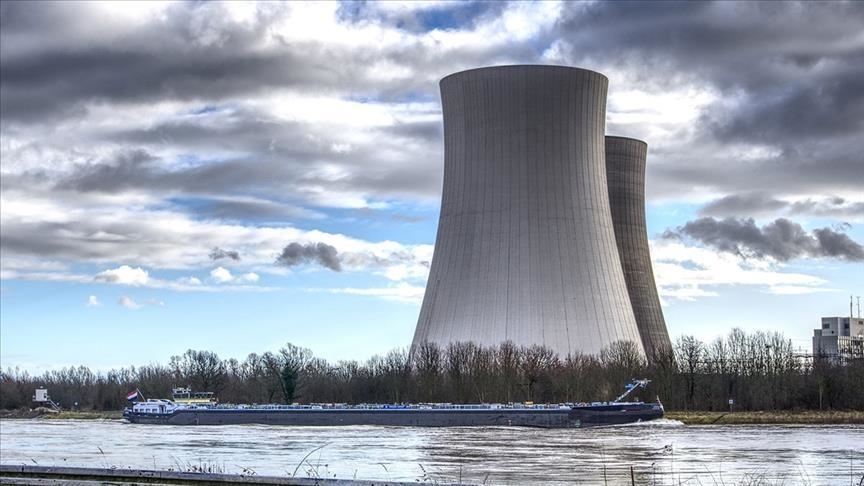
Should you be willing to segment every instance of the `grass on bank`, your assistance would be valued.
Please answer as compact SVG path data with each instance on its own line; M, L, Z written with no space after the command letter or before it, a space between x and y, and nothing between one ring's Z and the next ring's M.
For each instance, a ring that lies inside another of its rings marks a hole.
M864 424L864 411L748 411L730 412L688 411L666 411L665 418L680 421L688 425L779 424Z

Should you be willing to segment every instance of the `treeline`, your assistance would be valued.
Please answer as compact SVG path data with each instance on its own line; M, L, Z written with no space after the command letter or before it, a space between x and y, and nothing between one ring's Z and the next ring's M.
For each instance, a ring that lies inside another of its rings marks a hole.
M496 348L479 347L469 343L456 343L444 348L429 344L418 347L412 356L405 350L395 350L364 362L340 361L334 364L313 356L312 351L289 344L276 352L252 353L243 360L221 359L214 352L190 350L169 360L167 365L156 364L95 373L85 367L70 367L34 376L16 368L0 372L0 408L11 409L31 406L35 387L47 387L52 398L66 408L78 407L83 410L118 410L127 405L125 394L138 388L148 399L169 397L173 386L190 386L195 390L216 392L222 403L285 403L516 402L529 401L550 403L613 400L631 378L651 378L651 387L636 394L645 401L660 397L669 410L729 410L728 399L733 399L735 410L864 409L864 359L841 362L830 360L810 362L795 354L790 341L778 333L755 332L749 335L738 329L707 344L687 335L678 339L671 354L654 356L650 363L643 359L631 342L617 342L597 356L577 355L561 359L546 347L519 347L507 342Z

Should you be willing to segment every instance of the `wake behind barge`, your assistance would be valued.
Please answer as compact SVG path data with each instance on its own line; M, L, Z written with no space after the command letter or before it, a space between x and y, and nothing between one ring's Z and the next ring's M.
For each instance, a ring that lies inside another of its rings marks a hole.
M400 405L378 404L350 405L340 404L286 405L213 405L185 404L163 399L153 399L134 404L132 408L124 410L124 417L128 422L138 424L207 425L260 424L302 426L379 425L388 426L440 427L457 426L512 426L554 428L572 428L623 424L663 418L664 411L661 403L627 402L620 401L634 389L647 384L647 380L639 380L629 385L626 393L613 402L598 402L587 404L536 405L532 404L422 404Z

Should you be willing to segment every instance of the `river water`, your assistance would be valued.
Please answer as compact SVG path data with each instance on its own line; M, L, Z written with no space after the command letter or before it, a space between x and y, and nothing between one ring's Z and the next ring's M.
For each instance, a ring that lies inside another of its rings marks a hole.
M115 421L34 419L30 420L0 420L0 463L148 469L195 470L243 474L309 477L332 477L417 482L433 484L456 483L499 484L630 484L631 468L636 484L663 485L795 485L859 485L864 479L864 425L807 426L687 426L667 420L618 427L585 429L467 428L335 427L294 427L253 425L231 426L168 426L136 425Z

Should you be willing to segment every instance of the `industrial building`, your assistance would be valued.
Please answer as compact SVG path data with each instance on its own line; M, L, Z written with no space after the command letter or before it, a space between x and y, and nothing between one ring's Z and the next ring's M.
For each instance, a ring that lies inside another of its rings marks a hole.
M841 361L851 359L864 359L864 318L847 316L848 317L821 317L821 328L815 329L812 340L814 357L832 359Z
M605 124L607 77L589 70L557 66L503 66L468 70L445 77L441 82L445 148L444 177L440 218L429 278L414 338L414 346L427 342L445 346L455 341L495 347L508 340L519 346L544 345L563 357L576 353L596 354L616 341L631 341L638 353L644 353L643 343L654 349L669 344L654 284L644 226L644 187L619 197L607 183ZM622 151L620 188L644 184L644 152L632 168L625 167L633 161ZM638 241L617 241L609 190L622 213L620 236ZM634 299L639 313L647 314L644 319L634 314ZM635 220L634 212L643 212L641 223ZM639 281L629 284L625 271Z

